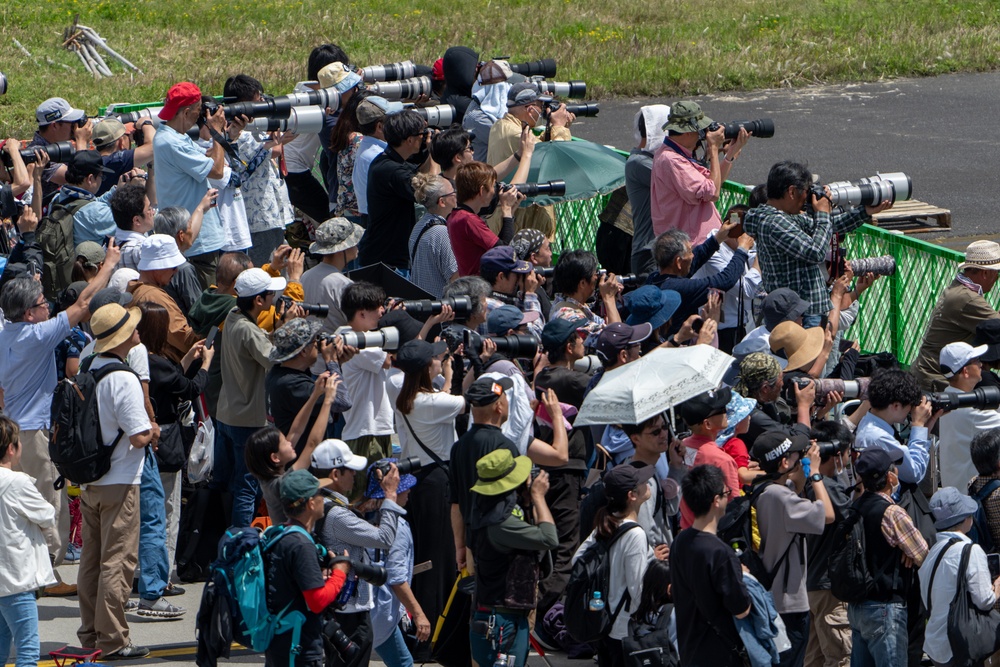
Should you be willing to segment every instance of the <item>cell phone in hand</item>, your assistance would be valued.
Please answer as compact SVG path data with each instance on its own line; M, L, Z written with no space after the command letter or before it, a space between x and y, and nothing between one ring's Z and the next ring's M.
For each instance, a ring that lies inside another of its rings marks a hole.
M213 326L210 330L205 340L205 349L210 349L213 347L215 339L219 331L219 327Z
M1000 577L1000 553L989 553L987 556L988 567L990 572L991 580L994 580Z

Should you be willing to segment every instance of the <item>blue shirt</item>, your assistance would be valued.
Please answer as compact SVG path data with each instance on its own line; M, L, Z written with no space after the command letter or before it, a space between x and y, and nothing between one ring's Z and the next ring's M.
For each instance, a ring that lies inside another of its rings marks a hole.
M209 188L208 177L215 162L190 138L165 124L161 124L153 139L155 171L154 175L158 204L160 209L172 206L180 206L191 212L197 208ZM189 257L220 250L226 241L216 208L210 208L204 215L200 232L193 245L184 254Z
M360 213L367 215L368 211L367 192L367 180L369 168L373 160L384 152L387 143L372 136L363 136L359 144L352 175L352 179Z
M116 188L112 186L112 189L99 196L92 202L86 205L75 213L73 217L74 233L74 244L78 245L86 241L92 241L102 244L106 237L113 237L118 229L114 221L109 202Z
M55 349L70 333L71 329L65 312L61 312L56 317L40 323L10 322L0 333L0 387L4 392L4 413L17 422L22 430L35 430L49 428L52 396L57 384Z
M870 412L863 417L856 431L854 449L861 451L869 447L877 447L887 451L891 454L902 452L903 460L897 466L899 480L904 483L919 483L923 478L927 470L929 458L929 443L927 427L911 426L908 444L904 447L895 439L893 427L886 421Z

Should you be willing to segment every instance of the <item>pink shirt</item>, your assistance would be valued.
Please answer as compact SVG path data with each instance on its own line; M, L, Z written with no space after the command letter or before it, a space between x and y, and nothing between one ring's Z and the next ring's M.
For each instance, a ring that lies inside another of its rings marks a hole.
M670 229L678 229L688 234L694 246L704 241L713 229L721 228L721 217L713 201L717 193L708 169L693 163L686 157L691 155L682 147L683 156L661 144L656 150L651 177L651 214L654 233L658 235Z
M691 467L705 464L714 465L722 470L727 486L731 492L730 501L741 494L741 487L736 463L733 458L719 447L714 440L700 435L693 435L684 439L682 444L691 450L697 450ZM694 517L693 513L682 499L681 506L681 528L691 527Z
M456 259L460 276L478 276L480 271L480 259L485 252L495 246L500 239L489 228L486 223L481 217L465 208L456 208L447 218L447 228L452 249Z

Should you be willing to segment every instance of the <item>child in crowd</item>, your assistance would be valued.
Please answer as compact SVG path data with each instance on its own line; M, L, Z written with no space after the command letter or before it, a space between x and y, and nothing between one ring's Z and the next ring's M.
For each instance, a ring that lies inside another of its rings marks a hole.
M38 662L40 650L39 646L38 615L35 597L36 590L56 583L42 529L55 525L55 509L39 493L28 475L14 470L20 464L21 448L18 423L0 415L0 658L5 664L13 642L16 652L15 667L35 666Z
M317 378L313 392L297 415L287 436L271 425L257 431L246 441L245 454L247 468L260 484L272 525L284 524L288 519L280 499L280 484L286 470L308 469L313 451L324 436L329 418L330 408L335 399L341 382L326 372ZM302 453L297 458L293 442L297 442L310 417L314 406L320 395L324 396L321 407Z
M740 437L748 431L751 415L757 404L756 399L745 398L734 390L726 409L727 427L720 432L716 439L716 443L735 461L740 482L744 486L752 484L755 479L764 473L759 468L758 464L750 459L746 445Z

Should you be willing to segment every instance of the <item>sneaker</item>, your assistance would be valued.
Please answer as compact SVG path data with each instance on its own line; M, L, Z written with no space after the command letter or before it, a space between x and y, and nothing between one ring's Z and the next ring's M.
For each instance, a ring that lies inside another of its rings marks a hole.
M81 554L81 548L74 544L70 544L67 548L67 551L65 557L65 562L70 563L74 563L79 562Z
M137 646L130 642L123 648L102 656L102 660L125 660L142 658L148 656L151 651L146 647Z
M136 614L140 616L145 617L164 619L173 619L178 618L184 615L186 610L171 604L161 597L154 601L144 600L140 601Z
M170 582L161 594L165 597L176 596L184 595L186 591L183 587L176 585Z
M124 609L126 613L132 613L138 610L139 606L139 601L136 599L130 599L126 601L125 609Z
M562 649L555 640L551 638L541 625L540 620L536 618L536 623L529 635L546 651L561 651Z

